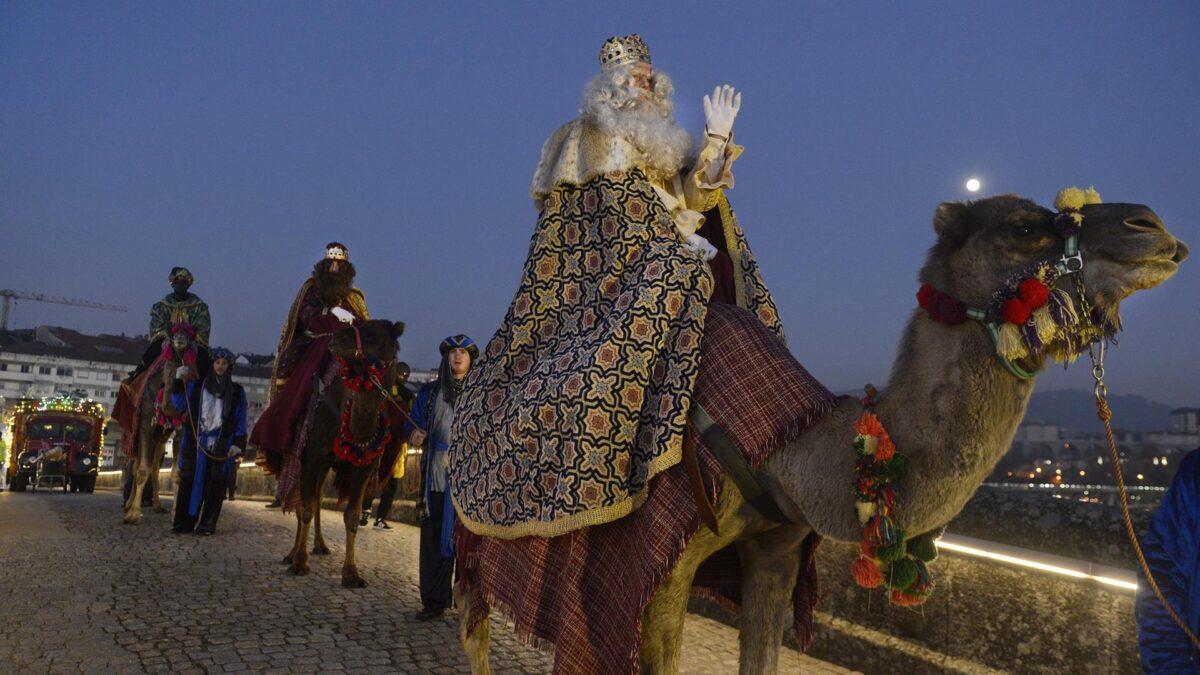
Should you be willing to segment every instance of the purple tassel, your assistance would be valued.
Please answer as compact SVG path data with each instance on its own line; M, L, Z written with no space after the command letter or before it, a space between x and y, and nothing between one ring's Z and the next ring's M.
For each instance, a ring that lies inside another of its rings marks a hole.
M1021 327L1021 332L1031 354L1038 354L1042 352L1045 346L1038 334L1036 327L1031 321Z

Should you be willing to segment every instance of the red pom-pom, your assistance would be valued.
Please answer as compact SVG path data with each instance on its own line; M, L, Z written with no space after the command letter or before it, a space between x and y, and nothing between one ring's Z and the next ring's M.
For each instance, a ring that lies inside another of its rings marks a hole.
M1019 326L1025 324L1031 316L1032 311L1026 303L1020 299L1014 298L1004 302L1003 313L1005 321Z
M920 288L917 294L918 303L921 308L928 308L933 300L938 294L938 292L935 288L928 284L924 284Z
M885 432L879 439L877 449L874 457L876 462L884 462L893 458L895 454L895 444Z
M876 563L871 559L863 556L856 559L852 565L852 573L857 584L866 588L875 588L879 586L883 583L883 577Z
M942 296L938 301L938 312L941 321L950 325L956 325L961 323L966 320L966 306L960 301L947 296Z
M1026 279L1020 283L1018 290L1021 298L1028 307L1035 309L1040 307L1045 304L1048 299L1051 290L1043 283L1037 279Z

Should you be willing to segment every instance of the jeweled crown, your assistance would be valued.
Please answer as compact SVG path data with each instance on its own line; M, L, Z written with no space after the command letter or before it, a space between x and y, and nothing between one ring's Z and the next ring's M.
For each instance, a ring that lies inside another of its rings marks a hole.
M348 259L348 253L345 247L339 246L329 246L326 250L324 258L328 260L337 260L344 261Z
M602 45L599 56L602 69L606 70L618 66L640 62L651 63L649 48L638 34L632 34L621 37L611 37Z

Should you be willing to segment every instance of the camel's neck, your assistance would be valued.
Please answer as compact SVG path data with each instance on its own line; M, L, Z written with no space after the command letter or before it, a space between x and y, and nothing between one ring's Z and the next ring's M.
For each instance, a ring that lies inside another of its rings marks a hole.
M1009 446L1032 392L1032 381L1015 379L996 359L984 329L975 322L946 327L917 314L906 328L888 385L881 394L875 411L894 440L898 451L910 458L908 476L897 485L900 504L897 514L901 526L912 536L947 524L962 508ZM856 399L846 399L787 449L774 453L765 467L795 502L808 524L824 535L845 540L859 540L862 526L854 515L854 424L863 411Z
M899 451L909 458L908 476L898 487L903 505L901 523L912 535L944 524L956 515L1006 452L1023 417L1033 388L1033 381L1017 379L998 362L983 327L972 321L954 327L936 323L917 313L907 327L888 383L876 411L891 435Z

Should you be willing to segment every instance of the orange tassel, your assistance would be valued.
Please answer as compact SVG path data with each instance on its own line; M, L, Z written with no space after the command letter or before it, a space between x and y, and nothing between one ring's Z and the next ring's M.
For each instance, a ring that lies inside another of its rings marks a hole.
M928 596L910 594L899 590L892 590L889 594L889 599L892 604L902 607L918 606L926 603Z
M875 415L868 413L864 413L857 422L855 426L856 433L861 435L878 436L884 432L884 428L882 424Z
M885 431L880 437L874 457L876 462L883 462L892 459L895 454L896 447L888 435Z
M878 587L883 583L883 576L875 562L871 559L863 556L856 559L852 565L852 573L855 579L856 583L860 586L871 589Z

